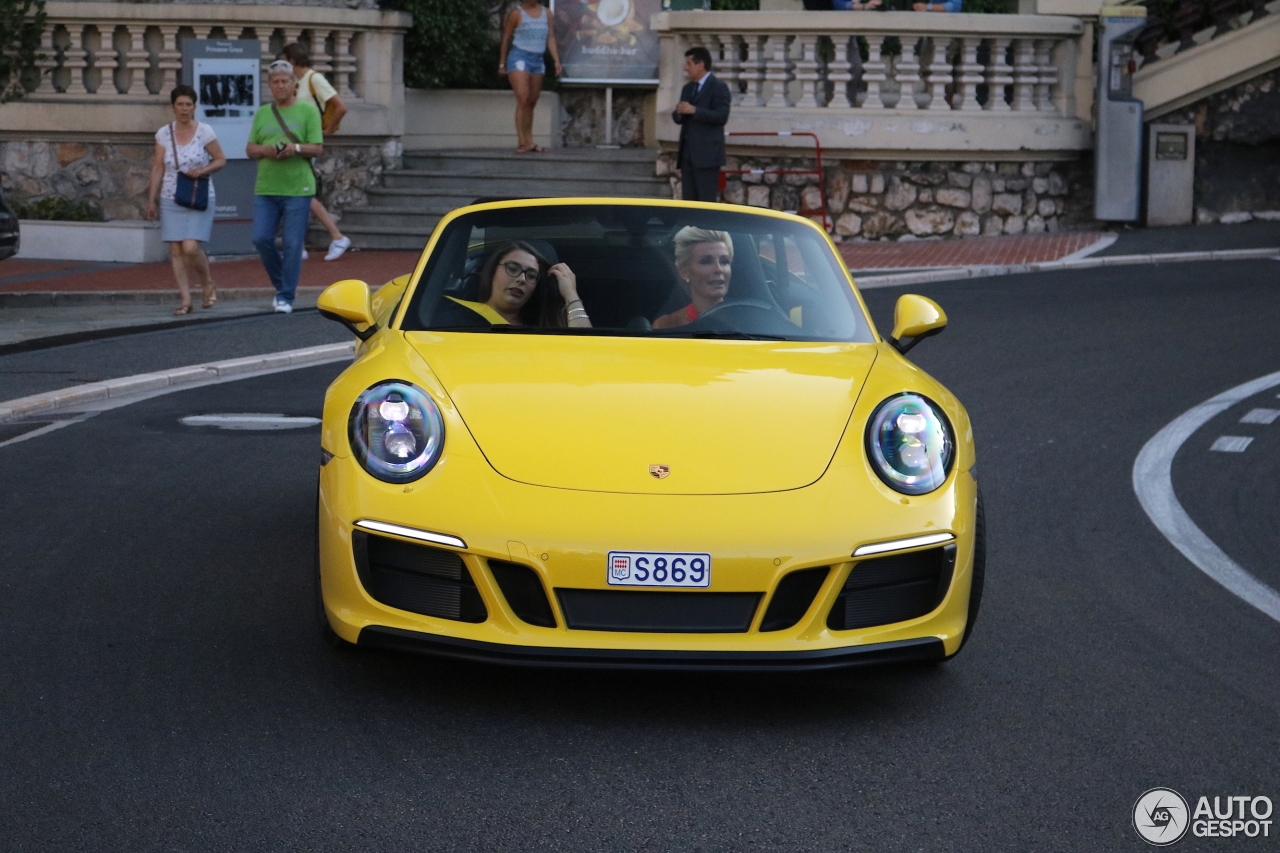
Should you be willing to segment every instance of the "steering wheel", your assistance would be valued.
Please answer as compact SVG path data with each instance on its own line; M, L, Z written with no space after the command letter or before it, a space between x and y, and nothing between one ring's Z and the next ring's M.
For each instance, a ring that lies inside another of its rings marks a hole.
M765 311L774 316L778 316L778 311L775 306L764 300L749 298L740 298L738 299L725 299L700 314L699 319L712 316L720 311L733 308L750 308Z

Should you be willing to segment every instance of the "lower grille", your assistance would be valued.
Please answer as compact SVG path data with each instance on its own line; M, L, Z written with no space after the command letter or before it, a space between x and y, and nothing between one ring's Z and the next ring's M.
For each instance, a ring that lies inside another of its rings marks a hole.
M860 561L855 565L828 617L828 627L833 630L848 630L890 624L924 616L936 608L945 596L950 584L955 562L956 546L952 544L942 547Z
M558 627L539 575L532 569L521 564L490 559L487 564L508 604L517 617L529 624L545 627Z
M471 576L460 556L454 552L358 531L352 533L353 552L360 580L367 593L378 602L402 610L434 617L474 623L486 621L487 611Z
M568 627L583 630L665 633L743 633L748 631L761 597L761 593L733 593L557 589L556 593Z
M803 618L826 579L830 569L826 566L792 572L784 576L778 585L770 601L760 627L761 632L779 631L791 628Z

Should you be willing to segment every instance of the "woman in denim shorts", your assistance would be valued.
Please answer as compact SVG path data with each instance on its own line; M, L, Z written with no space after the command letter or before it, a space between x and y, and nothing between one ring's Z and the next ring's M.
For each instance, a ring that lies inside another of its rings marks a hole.
M518 142L517 153L546 152L545 148L534 143L532 130L534 110L540 94L545 71L544 54L549 51L554 62L556 75L563 73L554 34L550 26L550 12L537 0L522 0L521 4L508 15L504 23L498 74L507 76L517 97L515 120Z

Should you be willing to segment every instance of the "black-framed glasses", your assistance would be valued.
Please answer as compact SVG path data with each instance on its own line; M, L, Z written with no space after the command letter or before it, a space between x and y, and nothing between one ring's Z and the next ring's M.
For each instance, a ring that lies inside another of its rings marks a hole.
M519 279L522 275L529 281L536 282L539 276L539 272L538 268L526 268L515 262L508 261L501 265L509 276L514 279Z

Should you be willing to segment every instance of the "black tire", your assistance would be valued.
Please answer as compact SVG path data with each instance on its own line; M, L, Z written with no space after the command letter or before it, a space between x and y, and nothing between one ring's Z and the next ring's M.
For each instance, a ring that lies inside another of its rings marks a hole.
M971 637L980 608L985 579L986 548L985 515L981 490L977 495L975 515L974 538L974 550L971 577L971 587L966 626L960 644L955 653L948 656L943 660L950 660L959 654Z

